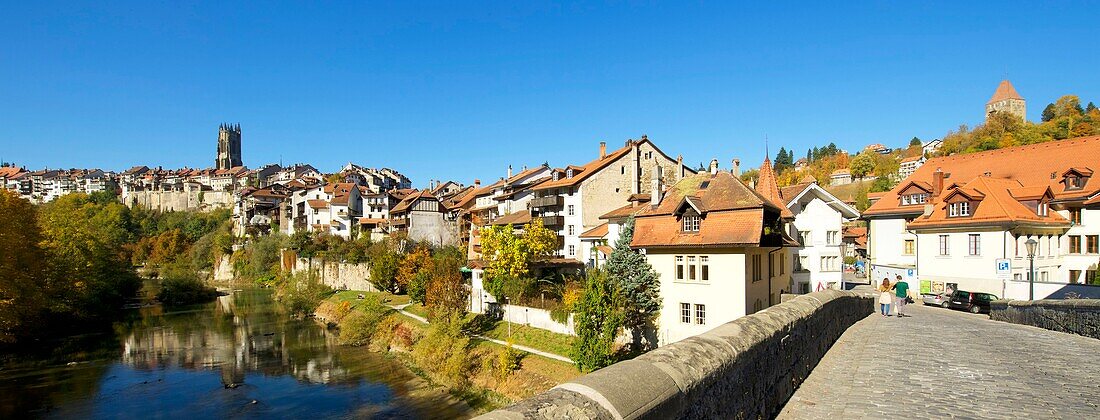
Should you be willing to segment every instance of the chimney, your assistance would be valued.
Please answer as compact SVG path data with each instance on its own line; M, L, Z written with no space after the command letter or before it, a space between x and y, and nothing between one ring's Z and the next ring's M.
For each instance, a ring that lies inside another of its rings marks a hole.
M717 174L718 170L718 161L717 159L713 159L710 163L709 172L713 175Z
M942 169L938 168L933 174L932 191L932 198L937 199L940 195L942 193L944 181L944 174Z
M480 183L480 179L475 179L474 182L474 186L476 187L480 187L481 181Z
M678 180L682 179L684 174L684 170L682 154L677 156L677 167L676 171L677 179Z
M507 174L507 178L511 178L513 175L513 170L512 165L509 165L508 168Z
M606 157L606 142L601 141L599 144L599 155L600 159L602 159Z
M740 161L737 157L732 160L732 165L731 174L735 177L740 177Z
M655 167L651 181L651 196L650 203L653 208L657 207L662 199L663 186L661 176L661 168L659 165Z

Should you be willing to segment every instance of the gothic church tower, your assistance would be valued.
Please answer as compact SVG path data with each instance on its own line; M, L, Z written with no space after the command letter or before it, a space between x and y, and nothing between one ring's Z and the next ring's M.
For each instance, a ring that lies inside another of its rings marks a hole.
M216 169L228 169L238 166L243 166L241 155L241 130L239 124L226 124L224 123L219 126L217 157L215 163Z
M986 116L987 118L994 113L1007 113L1015 115L1021 119L1026 121L1026 104L1024 98L1020 96L1008 80L1003 80L986 106Z

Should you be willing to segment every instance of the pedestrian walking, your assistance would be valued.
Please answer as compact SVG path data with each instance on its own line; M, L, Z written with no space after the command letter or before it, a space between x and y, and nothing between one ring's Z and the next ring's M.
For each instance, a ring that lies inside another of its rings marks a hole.
M898 318L910 316L904 313L904 309L909 302L911 289L909 287L908 283L904 281L902 277L898 275L894 284L891 288L893 289L896 300L896 310Z
M884 317L890 316L891 305L894 298L894 293L888 278L884 278L880 287L880 296L879 301L881 313Z

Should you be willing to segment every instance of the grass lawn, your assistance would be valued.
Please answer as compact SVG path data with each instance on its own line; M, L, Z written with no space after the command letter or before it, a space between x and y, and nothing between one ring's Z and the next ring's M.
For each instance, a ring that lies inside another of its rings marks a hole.
M568 357L576 337L552 332L520 324L512 323L511 328L511 339L512 343ZM508 325L503 321L498 321L494 327L482 333L482 335L492 338L507 341L509 340Z
M334 296L337 301L340 302L348 301L354 304L358 301L357 297L359 294L368 295L376 295L382 297L384 303L390 305L402 305L410 302L410 298L406 295L396 295L386 292L378 292L356 291L349 290L347 291L338 291Z
M422 305L423 304L415 303L405 307L404 306L404 310L410 313L423 317L428 318L428 312L427 308Z

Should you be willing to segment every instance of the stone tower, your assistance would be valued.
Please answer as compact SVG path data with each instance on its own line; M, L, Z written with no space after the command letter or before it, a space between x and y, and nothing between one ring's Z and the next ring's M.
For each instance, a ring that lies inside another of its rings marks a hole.
M241 155L241 130L239 124L226 124L222 123L219 128L217 157L215 164L216 169L228 169L238 166L243 166Z
M1003 80L998 87L990 100L986 106L986 116L987 118L994 113L1008 113L1016 116L1023 120L1026 120L1026 106L1025 99L1019 95L1012 85L1008 80Z

